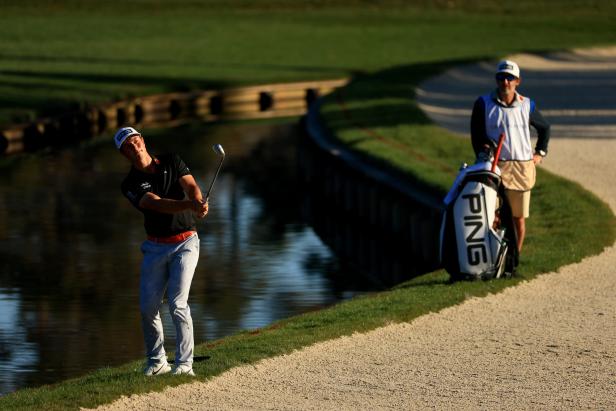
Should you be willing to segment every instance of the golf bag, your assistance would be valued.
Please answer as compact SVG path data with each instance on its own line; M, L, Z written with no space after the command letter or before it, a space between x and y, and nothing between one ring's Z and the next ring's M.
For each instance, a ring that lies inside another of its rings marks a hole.
M518 262L517 240L510 208L501 187L500 170L489 161L481 161L469 167L464 164L444 201L446 208L443 216L440 234L440 257L442 265L454 280L490 279L512 274Z

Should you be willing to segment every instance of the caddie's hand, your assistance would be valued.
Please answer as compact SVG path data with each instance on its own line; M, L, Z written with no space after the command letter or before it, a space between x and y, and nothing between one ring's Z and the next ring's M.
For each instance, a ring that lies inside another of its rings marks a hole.
M542 156L538 154L534 154L533 157L533 161L535 165L540 164L543 158Z

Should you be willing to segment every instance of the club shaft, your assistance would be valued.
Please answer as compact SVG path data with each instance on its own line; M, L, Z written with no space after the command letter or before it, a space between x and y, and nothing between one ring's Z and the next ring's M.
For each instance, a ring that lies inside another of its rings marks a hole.
M493 165L492 163L491 171L494 172L495 170L500 157L500 153L505 139L505 133L501 133L499 137L499 140L496 152L494 156Z
M222 156L217 168L216 172L211 182L205 197L206 201L209 199L213 186L217 178L221 168L224 158L224 156Z

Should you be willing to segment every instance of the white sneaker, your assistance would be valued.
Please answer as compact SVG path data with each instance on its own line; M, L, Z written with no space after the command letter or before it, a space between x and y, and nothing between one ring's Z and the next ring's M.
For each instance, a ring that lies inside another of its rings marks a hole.
M144 373L145 376L153 376L165 374L170 372L171 368L167 362L166 361L164 362L150 365L145 368Z
M182 375L195 376L195 373L194 373L191 365L185 365L187 364L183 365L180 365L176 367L173 371L173 375Z

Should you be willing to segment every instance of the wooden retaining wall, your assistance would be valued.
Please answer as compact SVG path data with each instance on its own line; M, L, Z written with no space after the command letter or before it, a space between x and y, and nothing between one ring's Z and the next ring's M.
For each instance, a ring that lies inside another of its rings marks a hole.
M87 139L123 126L132 125L140 128L166 126L173 126L192 119L207 121L268 118L298 116L305 113L309 105L319 97L347 83L347 79L277 84L177 93L169 93L139 97L97 106L85 107L55 118L42 118L30 123L12 125L0 130L0 155L8 155L25 151L33 151L50 146L60 146Z
M321 123L318 103L311 107L305 121L307 134L305 143L300 151L300 167L303 182L305 186L303 204L306 218L324 242L328 244L340 258L359 272L384 286L390 286L439 268L440 264L438 252L440 226L442 215L442 197L417 183L412 183L397 173L368 163L347 148L333 141Z

